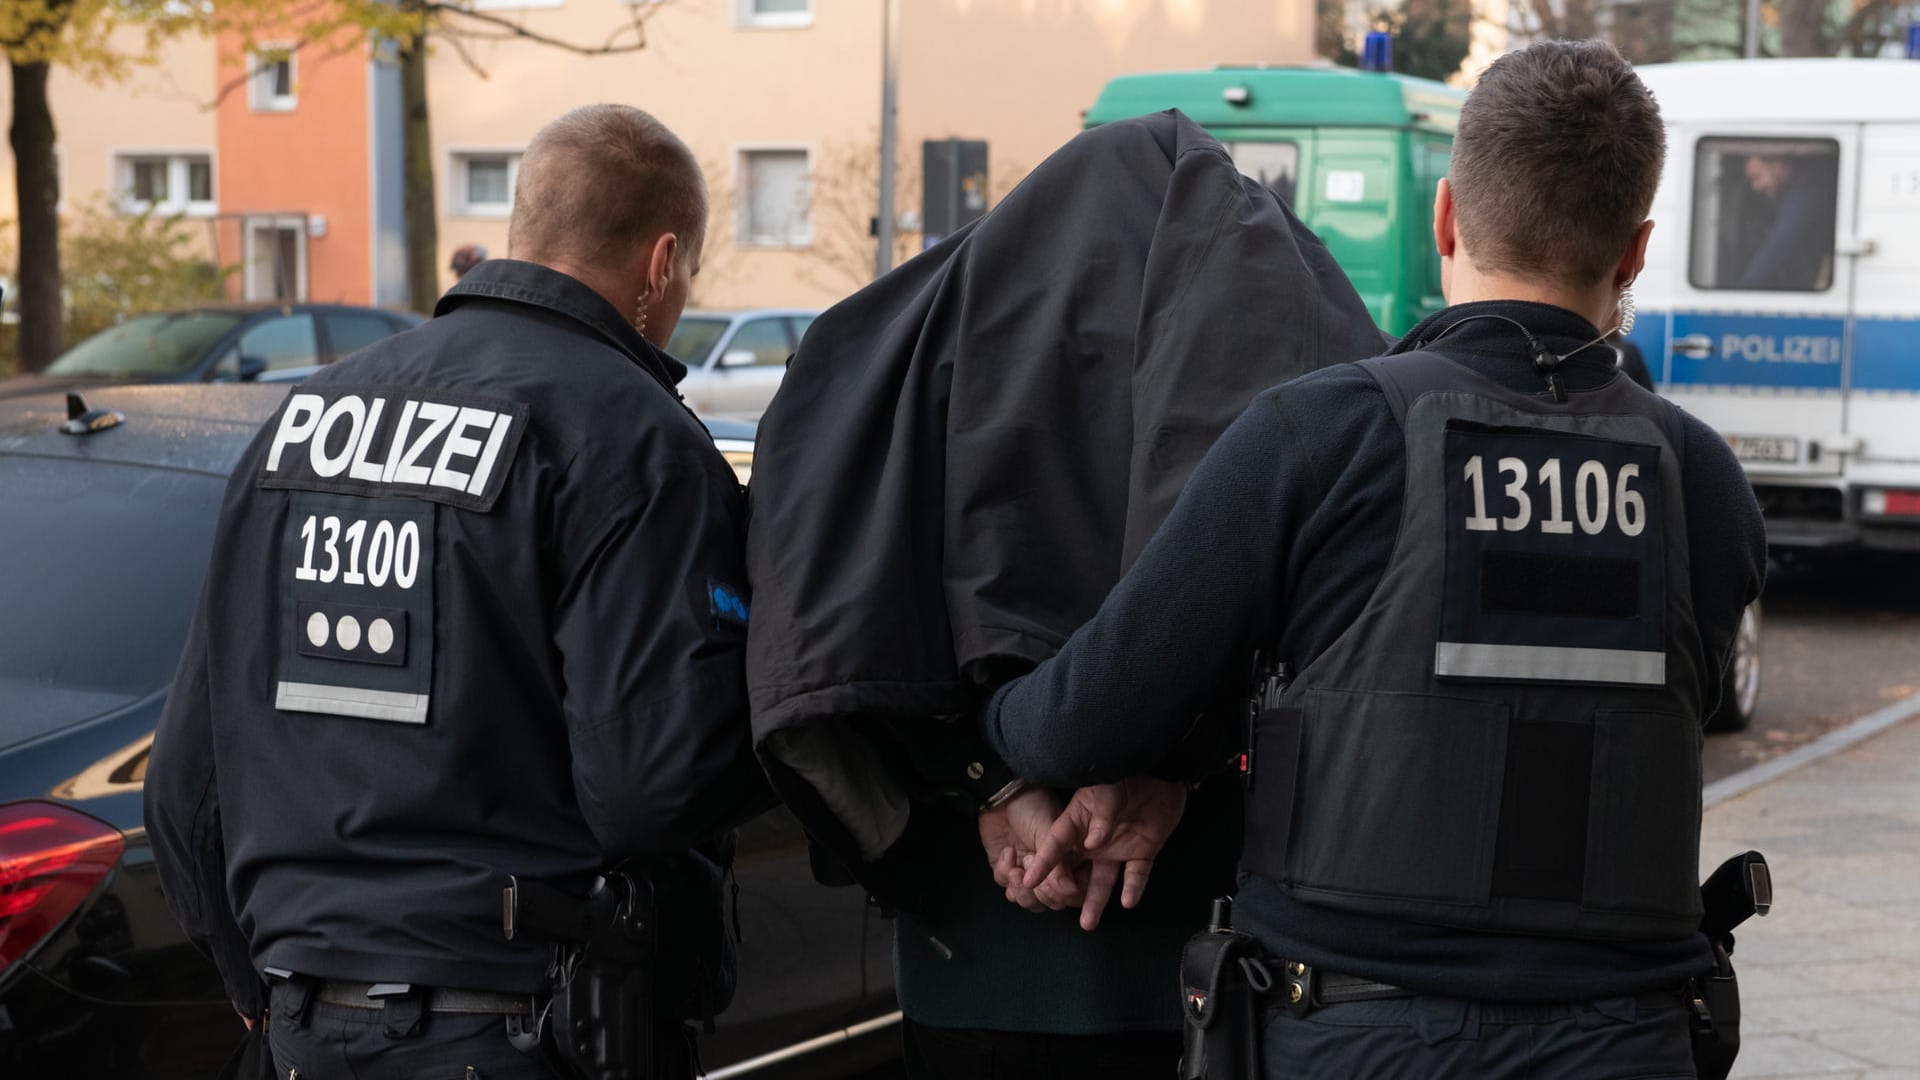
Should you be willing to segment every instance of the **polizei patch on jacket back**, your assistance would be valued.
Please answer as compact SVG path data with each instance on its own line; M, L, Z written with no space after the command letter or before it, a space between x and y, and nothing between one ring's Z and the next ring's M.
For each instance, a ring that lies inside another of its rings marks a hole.
M1435 650L1435 675L1444 678L1653 685L1665 683L1667 592L1667 529L1659 447L1556 431L1454 425L1445 432L1446 565L1440 637Z
M493 508L526 431L528 405L445 390L404 387L324 387L301 390L291 395L272 424L273 435L257 479L259 487L422 499L483 513Z

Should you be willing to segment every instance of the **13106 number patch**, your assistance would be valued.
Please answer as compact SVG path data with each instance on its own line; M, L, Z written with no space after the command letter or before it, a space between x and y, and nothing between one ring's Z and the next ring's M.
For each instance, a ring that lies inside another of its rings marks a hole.
M1545 513L1537 519L1537 531L1547 535L1572 535L1577 524L1582 533L1596 537L1611 526L1627 537L1638 537L1646 530L1648 509L1642 492L1633 486L1641 477L1641 466L1638 462L1610 463L1589 457L1569 471L1557 455L1532 465L1522 456L1498 456L1494 465L1506 503L1493 508L1504 512L1498 518L1489 513L1486 454L1471 454L1466 460L1461 474L1469 489L1471 506L1462 523L1469 532L1522 532L1536 525L1535 493L1542 497ZM1572 471L1571 501L1564 477ZM1566 517L1567 502L1572 501L1573 518Z

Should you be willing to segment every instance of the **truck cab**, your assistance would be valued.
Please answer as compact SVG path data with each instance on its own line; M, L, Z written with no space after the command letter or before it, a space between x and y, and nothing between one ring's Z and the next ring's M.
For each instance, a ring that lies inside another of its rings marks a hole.
M1382 327L1398 335L1442 307L1438 258L1432 239L1432 212L1437 181L1446 175L1463 93L1436 81L1322 65L1297 66L1222 66L1211 70L1126 75L1110 80L1084 118L1087 127L1176 107L1223 142L1242 171L1273 188L1323 240Z

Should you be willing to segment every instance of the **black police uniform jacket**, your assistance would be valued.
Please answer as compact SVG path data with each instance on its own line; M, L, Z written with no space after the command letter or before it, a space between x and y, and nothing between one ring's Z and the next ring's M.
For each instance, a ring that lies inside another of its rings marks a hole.
M744 689L743 495L732 472L672 387L685 370L644 341L611 304L574 279L530 263L493 259L452 289L428 324L360 351L299 385L245 453L229 485L205 589L156 739L146 782L147 820L168 901L193 940L213 954L237 1005L257 1013L258 972L270 966L318 977L516 992L542 989L547 947L502 936L500 895L510 873L583 894L594 872L617 858L670 854L718 834L764 797L764 784L750 755Z
M756 595L748 665L757 744L776 788L813 834L897 902L903 892L880 861L905 833L916 782L984 797L1011 777L976 750L930 718L968 718L992 686L1046 658L1091 614L1170 508L1193 465L1256 391L1304 371L1377 353L1386 341L1326 249L1273 192L1239 173L1222 145L1181 114L1170 111L1088 130L1049 157L981 220L826 312L810 327L758 432L748 564Z
M1451 307L1417 326L1378 370L1415 376L1441 366L1446 387L1463 392L1441 446L1418 407L1402 430L1400 404L1365 366L1348 363L1261 393L1200 463L1175 509L1100 610L1050 661L1002 689L981 716L986 735L1023 774L1056 785L1097 782L1139 773L1182 736L1186 717L1222 685L1239 685L1256 649L1284 659L1298 679L1253 746L1247 843L1234 918L1275 956L1424 992L1508 1001L1571 1002L1673 987L1712 963L1690 888L1698 851L1701 717L1712 712L1743 610L1764 581L1765 533L1751 487L1724 440L1703 423L1632 385L1586 319L1544 304L1488 301ZM1555 407L1528 354L1528 333L1557 355L1569 404ZM1533 402L1560 430L1498 420L1493 400ZM1640 436L1589 423L1592 407L1635 421Z

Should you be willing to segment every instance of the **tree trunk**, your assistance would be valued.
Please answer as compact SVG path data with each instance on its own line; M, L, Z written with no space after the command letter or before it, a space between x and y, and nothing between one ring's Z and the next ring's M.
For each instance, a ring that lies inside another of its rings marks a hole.
M1866 0L1852 14L1841 31L1841 43L1844 47L1844 54L1855 57L1876 57L1887 43L1898 35L1893 17L1897 12L1895 4L1888 0Z
M1657 2L1617 3L1612 9L1611 40L1630 61L1637 65L1673 61L1675 57L1675 12L1673 4Z
M406 232L407 274L410 307L424 314L430 314L440 294L436 207L427 90L427 34L423 31L417 36L401 43L403 133L404 153L404 212Z
M1835 49L1829 44L1825 25L1828 6L1825 0L1783 0L1779 8L1781 43L1781 57L1816 57L1832 55Z
M1569 0L1558 37L1568 40L1586 40L1599 36L1600 4L1586 0Z
M58 232L59 181L55 155L55 131L47 94L49 64L43 63L12 63L13 109L10 140L15 159L19 230L17 371L25 373L41 371L62 351L63 339L60 254Z

